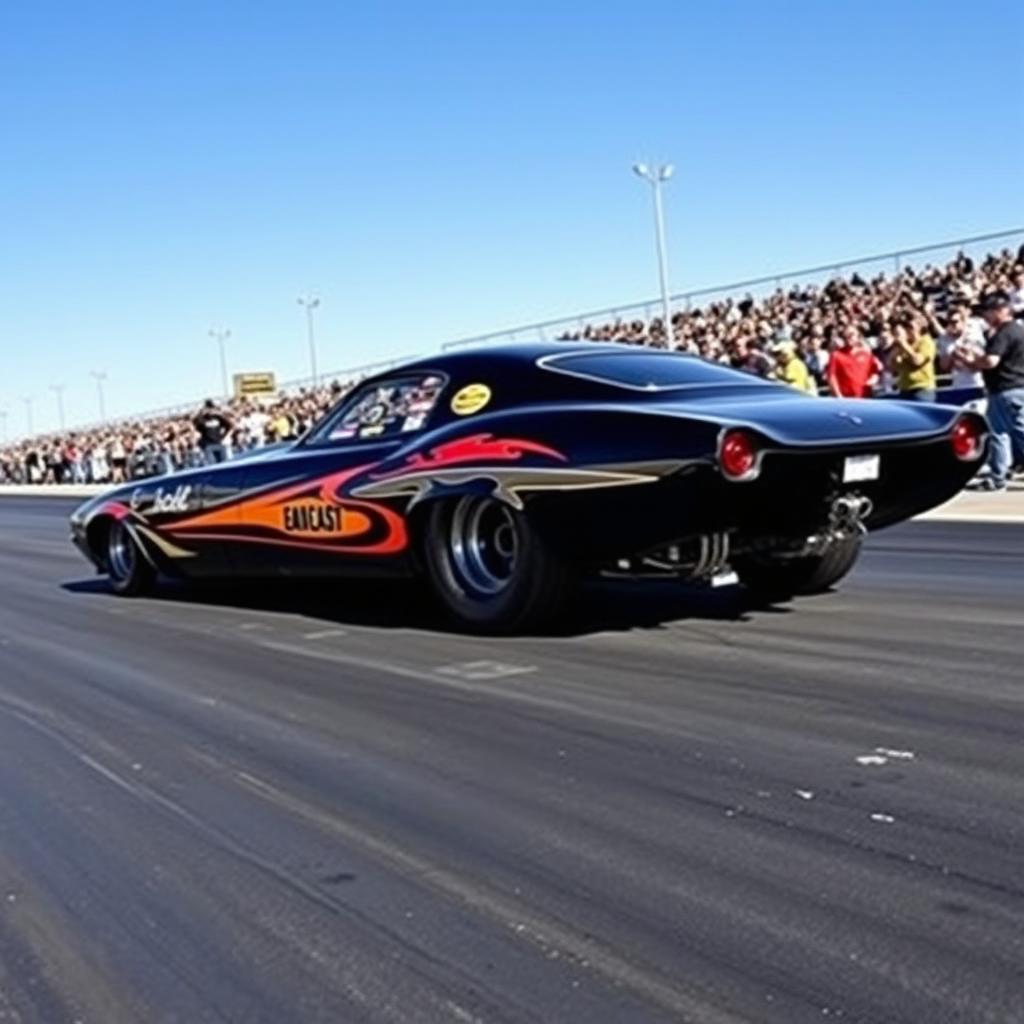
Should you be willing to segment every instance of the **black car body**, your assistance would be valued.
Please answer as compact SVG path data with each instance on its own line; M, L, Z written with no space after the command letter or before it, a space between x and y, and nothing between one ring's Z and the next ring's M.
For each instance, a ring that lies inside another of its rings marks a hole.
M686 355L616 345L559 343L453 351L405 365L360 384L302 439L283 448L123 486L78 508L71 520L75 543L124 592L140 591L159 571L184 577L426 575L448 609L467 625L508 629L551 611L571 579L588 572L716 578L734 569L747 583L782 595L826 587L852 566L862 533L896 523L948 500L976 471L987 441L985 420L973 413L939 404L823 399Z

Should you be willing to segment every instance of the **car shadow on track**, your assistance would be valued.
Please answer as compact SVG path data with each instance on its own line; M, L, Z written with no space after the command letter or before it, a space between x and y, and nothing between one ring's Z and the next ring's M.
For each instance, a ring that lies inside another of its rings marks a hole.
M421 587L406 581L311 581L274 580L222 583L187 584L162 580L152 596L133 599L172 604L242 609L292 615L339 625L415 629L456 634L468 632L446 620ZM754 613L785 614L789 608L756 602L740 585L714 589L678 583L595 581L581 587L574 602L555 622L519 635L558 637L577 637L600 632L663 628L673 622L692 620L744 622ZM114 595L104 577L64 582L61 587L72 594Z

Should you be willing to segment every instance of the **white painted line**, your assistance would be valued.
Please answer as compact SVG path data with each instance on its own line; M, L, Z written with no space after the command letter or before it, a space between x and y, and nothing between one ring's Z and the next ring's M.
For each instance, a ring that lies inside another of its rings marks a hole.
M875 747L875 753L891 759L914 760L916 755L913 751L894 750L882 747Z
M110 484L98 485L61 485L57 484L33 485L6 485L0 485L0 497L10 496L23 497L64 497L85 498L99 495L107 491L112 490L115 485Z
M888 758L877 754L871 754L867 755L862 755L855 758L858 763L864 766L875 765L884 765L888 763Z
M1024 514L1018 513L968 513L946 512L928 512L915 517L913 521L918 522L981 523L1024 523Z
M518 665L494 661L482 660L477 661L457 663L450 665L437 667L435 671L440 674L468 680L491 680L535 672L538 667L527 665Z

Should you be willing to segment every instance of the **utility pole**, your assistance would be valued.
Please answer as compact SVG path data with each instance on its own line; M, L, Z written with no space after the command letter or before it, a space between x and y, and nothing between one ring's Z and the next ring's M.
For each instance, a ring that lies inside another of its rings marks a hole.
M652 187L655 223L656 240L658 257L664 331L667 347L673 347L674 339L672 330L669 297L667 248L661 186L670 179L674 171L673 164L664 164L657 167L649 167L641 162L633 165L634 173L648 182Z
M230 329L209 329L209 336L217 341L219 348L222 385L222 394L225 399L230 396L225 345L226 341L231 335Z
M298 298L297 303L304 307L307 321L307 337L309 350L312 384L315 389L319 384L317 355L314 330L314 310L319 307L321 301L318 297L306 295Z
M55 393L58 415L59 430L63 433L65 429L65 420L63 396L65 385L60 384L58 385L50 385L50 389Z
M106 421L106 413L104 389L104 384L108 376L105 371L91 371L91 375L96 381L100 422L102 423Z

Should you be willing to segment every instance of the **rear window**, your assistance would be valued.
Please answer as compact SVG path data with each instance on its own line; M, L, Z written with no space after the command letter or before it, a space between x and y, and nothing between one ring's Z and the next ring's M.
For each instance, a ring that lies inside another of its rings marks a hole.
M636 352L581 353L553 357L544 361L544 365L549 369L579 376L605 383L646 390L658 390L707 385L758 385L763 383L759 378L700 358L679 353Z

